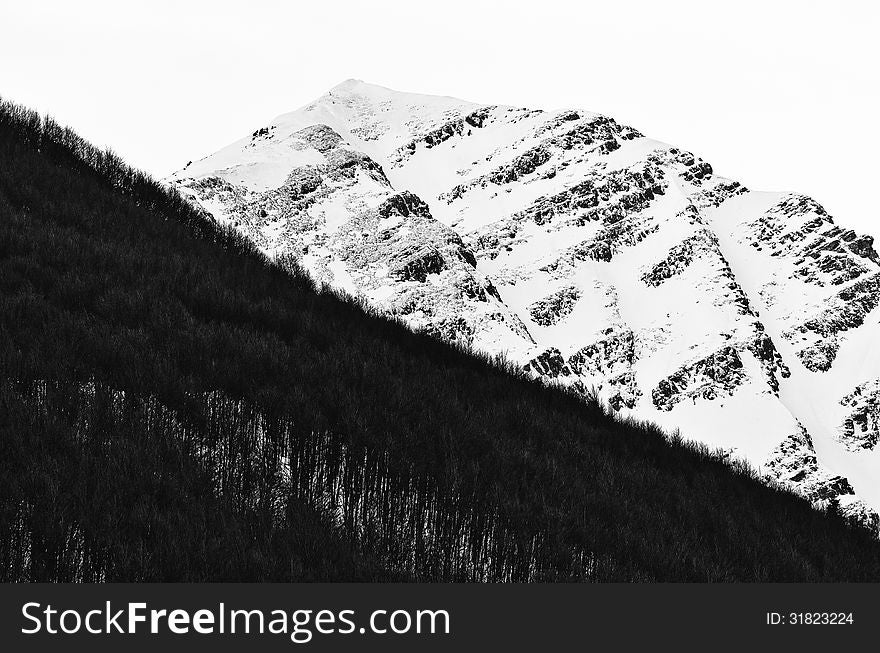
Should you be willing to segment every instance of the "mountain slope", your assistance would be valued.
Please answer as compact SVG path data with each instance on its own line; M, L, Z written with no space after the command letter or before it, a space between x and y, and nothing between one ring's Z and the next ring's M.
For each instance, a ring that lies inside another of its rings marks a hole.
M315 288L298 269L273 266L246 241L194 209L179 196L46 119L12 105L0 104L0 568L3 580L325 580L384 579L435 580L874 580L880 575L880 542L833 511L821 514L799 497L763 485L703 450L667 440L654 428L613 419L593 404L390 321Z
M751 192L738 183L715 176L710 165L687 152L650 139L604 116L579 110L548 111L476 104L447 98L406 94L350 79L304 108L281 116L251 135L172 175L169 181L223 223L232 225L271 256L293 257L318 281L347 291L414 327L495 355L501 353L536 376L587 395L593 388L616 412L649 420L752 463L767 477L783 483L822 506L831 499L876 529L880 504L880 459L877 454L880 352L873 342L880 333L880 264L870 238L836 226L821 206L801 195Z

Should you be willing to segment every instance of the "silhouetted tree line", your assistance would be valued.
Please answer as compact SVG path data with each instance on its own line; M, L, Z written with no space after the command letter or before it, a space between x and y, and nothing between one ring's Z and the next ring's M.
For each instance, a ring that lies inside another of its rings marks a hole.
M836 515L818 513L803 499L760 484L747 469L733 469L706 450L669 439L650 425L616 421L596 403L534 382L510 366L415 333L349 299L315 287L290 261L273 264L233 231L220 226L174 193L46 118L7 102L0 105L0 572L6 580L647 580L875 580L880 570L880 542Z

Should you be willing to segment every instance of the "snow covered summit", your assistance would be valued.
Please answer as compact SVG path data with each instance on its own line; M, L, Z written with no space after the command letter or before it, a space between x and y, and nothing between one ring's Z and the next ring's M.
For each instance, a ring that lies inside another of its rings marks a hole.
M586 392L594 390L619 413L647 419L748 461L768 477L823 505L830 501L877 528L880 493L880 317L880 263L871 238L837 226L823 208L807 196L749 191L737 182L715 176L710 165L690 153L654 140L603 115L577 109L556 111L476 104L451 98L402 93L350 79L307 106L273 120L242 139L170 176L169 181L221 221L233 224L270 255L295 257L316 279L358 295L416 328L493 353L503 353L539 377Z

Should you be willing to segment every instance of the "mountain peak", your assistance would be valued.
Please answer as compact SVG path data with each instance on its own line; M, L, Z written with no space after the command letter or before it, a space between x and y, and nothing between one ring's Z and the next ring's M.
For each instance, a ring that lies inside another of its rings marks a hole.
M407 95L407 93L403 93L387 87L367 82L354 78L349 78L332 87L326 95L358 95L372 97L386 97L398 95Z
M580 109L555 111L477 104L447 97L403 93L349 78L315 102L287 115L176 175L171 181L221 221L235 225L269 254L293 254L318 281L344 289L415 328L494 354L502 353L534 375L588 395L591 387L614 409L722 449L819 503L834 500L851 513L880 506L880 457L852 460L880 443L880 351L871 344L880 334L880 267L869 238L837 226L822 206L801 195L756 192L714 174L711 166L690 152L653 140L611 118Z
M479 105L449 96L418 93L398 90L354 78L350 78L341 82L332 88L313 104L337 101L341 98L346 102L352 101L359 105L375 105L383 103L399 112L395 117L403 117L399 111L413 111L414 107L426 107L430 109L425 114L425 119L429 119L432 112L452 110L456 108L475 107ZM410 118L418 118L418 116L406 116Z
M355 78L348 78L337 84L330 89L330 92L350 90L359 86L363 86L368 85L362 80Z

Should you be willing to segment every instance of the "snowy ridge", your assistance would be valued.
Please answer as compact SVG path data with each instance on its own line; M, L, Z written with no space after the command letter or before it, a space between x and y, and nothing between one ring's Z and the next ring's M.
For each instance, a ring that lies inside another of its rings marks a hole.
M823 207L800 195L755 192L713 174L711 166L692 154L645 137L605 116L580 110L548 111L476 104L450 98L405 94L350 79L306 107L279 117L247 137L172 175L168 180L221 221L232 223L270 255L295 257L317 280L359 295L417 328L517 361L537 376L587 392L595 389L616 411L653 421L749 461L770 478L822 505L829 501L876 528L880 503L880 388L880 264L870 238L836 226Z

